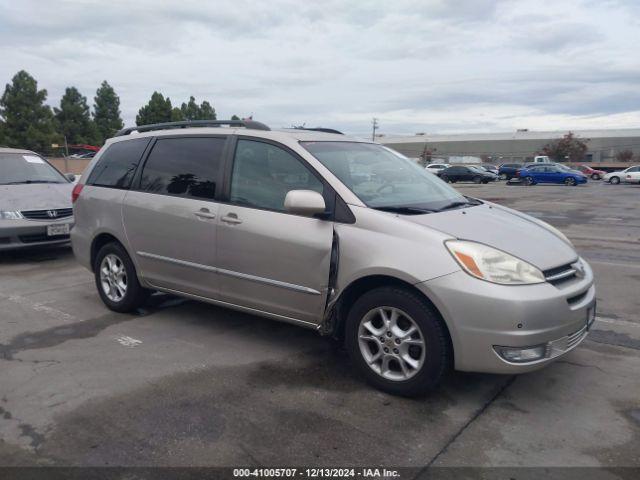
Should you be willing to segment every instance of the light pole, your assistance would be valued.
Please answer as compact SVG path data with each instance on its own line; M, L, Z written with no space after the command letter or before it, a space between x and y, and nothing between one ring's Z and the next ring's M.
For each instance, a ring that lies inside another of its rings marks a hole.
M378 119L374 117L372 120L372 141L375 141L375 136L376 130L378 127Z

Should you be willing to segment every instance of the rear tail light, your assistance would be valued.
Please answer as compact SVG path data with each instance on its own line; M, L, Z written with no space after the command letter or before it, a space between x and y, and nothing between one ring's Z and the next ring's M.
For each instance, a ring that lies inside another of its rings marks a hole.
M75 185L72 191L72 203L75 203L79 196L83 188L83 184L79 184L79 183Z

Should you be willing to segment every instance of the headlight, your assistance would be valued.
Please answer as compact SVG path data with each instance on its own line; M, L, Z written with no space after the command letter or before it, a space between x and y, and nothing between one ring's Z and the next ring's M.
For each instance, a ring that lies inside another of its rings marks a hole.
M464 270L472 276L494 283L508 285L520 285L542 283L546 281L542 272L536 267L503 251L478 243L469 241L453 240L445 242L446 247Z
M5 220L12 220L19 219L23 218L19 211L0 211L0 219Z

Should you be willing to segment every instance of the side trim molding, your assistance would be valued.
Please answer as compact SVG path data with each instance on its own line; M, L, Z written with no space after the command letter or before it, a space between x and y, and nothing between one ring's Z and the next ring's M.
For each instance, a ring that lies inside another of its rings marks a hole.
M277 280L219 268L201 264L173 258L150 253L141 251L136 252L139 256L152 259L166 262L219 274L256 282L287 289L313 295L320 295L321 292L311 288Z

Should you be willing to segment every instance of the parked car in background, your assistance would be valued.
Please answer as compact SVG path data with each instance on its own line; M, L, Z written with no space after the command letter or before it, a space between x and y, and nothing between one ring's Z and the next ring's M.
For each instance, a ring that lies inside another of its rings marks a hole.
M480 168L490 173L492 173L496 175L497 178L499 174L499 170L496 166L488 164L482 164L484 165L479 165Z
M560 231L537 219L505 207L464 196L405 157L377 144L337 134L299 129L272 130L254 121L201 121L199 129L187 121L125 129L105 144L74 189L76 224L72 231L73 251L80 263L94 273L96 287L104 305L117 312L130 312L142 305L151 291L158 290L302 326L343 339L354 365L374 386L395 394L417 395L435 387L450 369L509 374L535 370L561 357L584 341L595 318L596 295L592 270ZM351 176L355 164L372 173L368 181L355 181Z
M439 172L438 176L444 181L452 183L459 182L471 182L479 184L482 183L488 183L496 180L498 176L479 167L475 166L451 166Z
M533 185L541 183L564 184L570 186L575 186L579 184L583 184L587 182L587 177L582 173L565 168L562 166L551 164L544 164L540 163L530 167L521 169L516 173L524 185Z
M624 170L607 173L603 176L603 181L613 184L619 184L621 181L626 180L627 176L633 177L632 176L640 171L640 166L631 166Z
M424 168L431 173L437 174L441 171L449 167L450 165L446 163L433 163L428 165Z
M592 180L600 180L606 175L605 171L595 169L587 165L581 165L575 168L575 170L579 171L585 175L589 176Z
M0 148L0 250L69 243L70 237L70 230L73 224L73 213L71 201L73 175L64 176L43 158L32 151L15 149Z
M498 174L500 179L505 180L510 180L516 176L516 171L524 166L519 163L509 163L507 164L503 164L498 167Z

